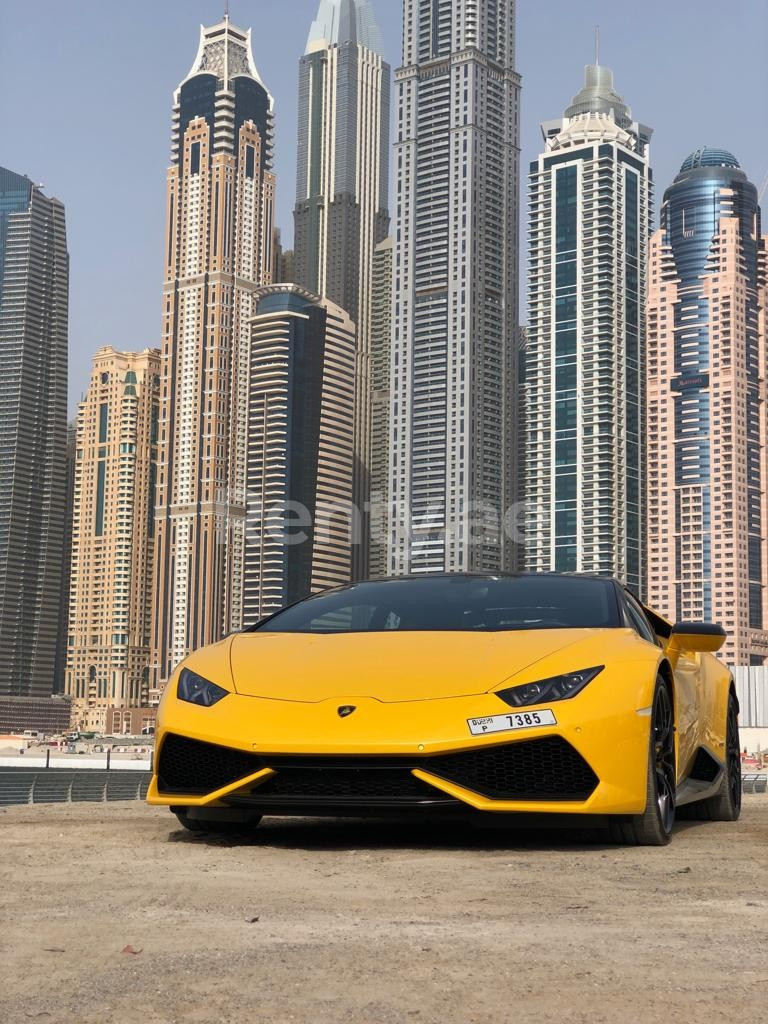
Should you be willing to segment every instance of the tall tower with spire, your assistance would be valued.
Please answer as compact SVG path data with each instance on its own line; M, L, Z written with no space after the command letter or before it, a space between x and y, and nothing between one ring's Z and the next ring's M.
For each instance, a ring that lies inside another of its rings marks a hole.
M295 217L295 275L297 284L340 305L357 325L357 377L355 421L355 504L362 510L369 496L370 454L370 344L373 258L375 248L388 234L388 171L390 100L390 66L383 60L381 38L369 0L322 0L310 30L306 51L300 62L297 175ZM352 550L354 576L367 575L367 544L364 535Z
M597 63L586 68L585 84L559 119L542 124L545 148L530 168L530 215L529 325L525 375L526 428L524 485L527 506L525 558L528 569L593 572L618 576L636 590L644 589L645 563L644 510L645 303L647 251L651 210L650 129L633 120L629 109L615 89L611 70Z
M245 525L249 325L255 288L271 282L275 181L272 171L273 102L254 65L250 33L233 26L227 13L221 23L202 29L195 64L174 94L171 161L167 194L159 473L154 596L152 677L155 685L162 685L174 667L191 649L216 640L242 625L244 535Z

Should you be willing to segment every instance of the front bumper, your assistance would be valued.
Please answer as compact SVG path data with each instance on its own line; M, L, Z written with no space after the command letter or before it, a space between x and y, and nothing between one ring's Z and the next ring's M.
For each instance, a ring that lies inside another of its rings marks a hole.
M391 704L352 695L313 704L231 695L212 708L199 708L166 695L158 724L156 768L147 798L151 804L196 808L246 807L261 814L375 814L387 810L456 810L511 813L586 814L637 814L645 809L649 717L627 709L626 697L594 683L575 700L553 703L558 725L472 737L467 724L468 719L504 713L504 705L494 694ZM346 703L355 707L354 713L342 719L337 710ZM644 699L638 691L638 712Z

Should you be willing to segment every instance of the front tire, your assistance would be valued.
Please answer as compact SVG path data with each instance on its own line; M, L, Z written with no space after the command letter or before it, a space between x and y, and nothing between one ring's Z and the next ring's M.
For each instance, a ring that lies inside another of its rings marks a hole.
M676 806L676 771L674 714L669 686L662 677L657 677L652 707L646 785L646 807L643 814L615 817L611 822L611 834L614 841L629 845L663 846L669 843L675 820Z

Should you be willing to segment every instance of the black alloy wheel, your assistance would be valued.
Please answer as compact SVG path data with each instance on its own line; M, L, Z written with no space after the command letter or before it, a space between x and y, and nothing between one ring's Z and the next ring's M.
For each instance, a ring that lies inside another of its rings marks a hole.
M669 843L676 816L676 781L675 719L671 688L663 676L658 676L656 682L651 712L648 754L646 772L646 806L643 814L615 816L610 820L610 834L614 841L630 845L662 846Z
M742 797L741 766L740 740L739 736L738 715L736 704L731 695L729 702L727 721L726 758L727 781L733 813L733 819L738 818L741 809Z
M668 686L662 686L657 689L652 714L652 721L656 801L660 823L665 833L670 833L675 820L676 789L674 717Z

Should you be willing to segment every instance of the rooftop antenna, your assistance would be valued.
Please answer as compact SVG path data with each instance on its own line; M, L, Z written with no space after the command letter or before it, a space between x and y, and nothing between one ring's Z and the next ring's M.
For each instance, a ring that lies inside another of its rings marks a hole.
M230 5L229 0L226 0L225 11L224 16L224 20L228 22L230 18Z
M596 25L595 30L595 65L599 66L600 60L599 62L600 38L600 30L599 25Z

